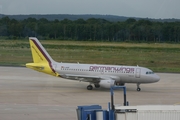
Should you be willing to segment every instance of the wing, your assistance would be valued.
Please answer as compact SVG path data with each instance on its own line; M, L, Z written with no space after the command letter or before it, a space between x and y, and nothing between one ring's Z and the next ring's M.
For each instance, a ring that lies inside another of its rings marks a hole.
M68 74L64 74L60 76L67 79L77 80L79 81L90 82L94 82L92 83L97 82L98 82L102 79L101 78L100 76L95 76L81 75Z
M114 76L99 76L85 75L80 75L68 74L64 74L60 76L67 79L69 79L76 80L86 82L98 83L102 80L110 80L108 79L114 80L118 77Z

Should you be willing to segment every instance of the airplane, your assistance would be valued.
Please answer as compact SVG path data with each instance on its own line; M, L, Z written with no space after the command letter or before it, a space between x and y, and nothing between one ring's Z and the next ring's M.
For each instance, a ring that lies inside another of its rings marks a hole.
M137 91L141 91L140 84L151 83L158 82L161 78L151 70L147 68L143 67L135 66L130 66L112 65L94 64L90 64L70 63L61 63L54 61L39 41L36 37L29 37L30 46L32 54L33 62L34 63L27 63L26 66L28 68L51 75L67 79L81 81L85 82L89 82L89 85L87 86L87 90L92 90L93 88L93 83L95 88L101 88L99 87L107 88L111 88L112 86L119 85L125 85L125 83L133 83L137 84Z

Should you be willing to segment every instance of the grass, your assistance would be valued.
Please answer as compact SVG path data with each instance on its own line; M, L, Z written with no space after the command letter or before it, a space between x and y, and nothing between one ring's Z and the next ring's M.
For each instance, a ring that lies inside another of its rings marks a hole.
M142 43L136 44L138 43L122 43L98 42L76 41L57 41L48 40L44 41L40 41L47 50L54 60L61 62L69 62L74 63L78 62L83 63L102 64L125 65L137 65L147 67L157 72L180 72L180 44L173 44L159 43L155 44L151 43L151 44ZM0 40L0 65L16 65L21 66L26 64L24 63L32 62L31 52L29 46L29 41L21 40Z

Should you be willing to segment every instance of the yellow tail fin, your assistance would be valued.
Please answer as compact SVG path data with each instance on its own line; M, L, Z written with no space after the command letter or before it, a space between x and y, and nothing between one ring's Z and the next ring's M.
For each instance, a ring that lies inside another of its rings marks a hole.
M41 44L37 39L38 38L33 38L31 37L29 38L31 51L32 53L33 61L34 63L45 62L49 62L49 63L53 62L53 60Z
M28 63L27 62L26 67L42 72L55 76L59 76L58 75L55 70L56 63L50 56L38 40L38 39L34 37L30 37L29 39L31 51L32 53L33 63Z

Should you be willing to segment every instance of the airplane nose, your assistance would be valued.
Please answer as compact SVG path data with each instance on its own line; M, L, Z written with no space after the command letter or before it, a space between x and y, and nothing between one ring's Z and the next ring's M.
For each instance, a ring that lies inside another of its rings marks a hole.
M155 74L153 80L154 78L154 82L158 82L160 79L160 77L159 76Z

